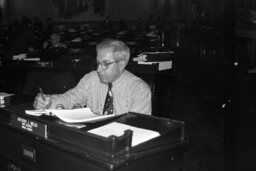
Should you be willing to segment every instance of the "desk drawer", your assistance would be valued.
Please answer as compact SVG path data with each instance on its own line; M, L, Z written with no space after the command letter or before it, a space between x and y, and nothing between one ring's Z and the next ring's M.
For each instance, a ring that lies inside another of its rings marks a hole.
M68 170L77 170L75 171L84 170L107 170L79 156L72 153L72 151L68 152L64 150L57 148L58 145L54 146L42 141L38 140L34 137L3 128L0 128L0 136L4 137L0 142L0 155L1 155L18 164L20 164L20 167L27 170L63 170L61 171Z

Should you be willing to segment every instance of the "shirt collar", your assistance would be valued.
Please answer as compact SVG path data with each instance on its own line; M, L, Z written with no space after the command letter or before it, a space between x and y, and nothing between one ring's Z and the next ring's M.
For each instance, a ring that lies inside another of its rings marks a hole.
M124 70L124 71L119 78L117 78L113 83L112 81L112 86L113 88L118 87L127 73L127 70Z

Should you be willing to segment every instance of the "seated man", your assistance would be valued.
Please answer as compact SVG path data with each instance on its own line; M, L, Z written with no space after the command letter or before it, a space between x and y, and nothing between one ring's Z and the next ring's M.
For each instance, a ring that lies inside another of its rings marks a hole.
M43 45L43 49L59 48L67 48L66 44L62 42L61 43L61 38L59 34L55 33L53 33L50 38L50 41L45 41Z
M135 112L151 115L151 92L148 84L125 69L130 57L130 51L126 44L122 41L109 39L100 43L96 46L97 58L97 70L86 74L75 87L62 94L50 95L38 94L36 97L33 105L35 109L57 108L61 104L65 108L70 109L77 105L89 107L94 113L101 114L106 114L104 110L106 106L112 106L112 109L107 114L113 113L116 114L121 114L129 112Z
M67 45L65 43L61 42L61 38L59 34L55 33L51 34L50 40L46 41L43 43L42 60L62 60L63 58L63 53L64 55L66 48L67 50Z

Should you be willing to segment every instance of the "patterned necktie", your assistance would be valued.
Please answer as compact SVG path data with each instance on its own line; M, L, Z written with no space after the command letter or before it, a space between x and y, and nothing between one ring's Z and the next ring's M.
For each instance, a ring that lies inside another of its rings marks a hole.
M105 102L103 110L103 115L106 115L113 114L113 96L111 88L112 88L112 83L109 83L108 86L108 91L107 93Z

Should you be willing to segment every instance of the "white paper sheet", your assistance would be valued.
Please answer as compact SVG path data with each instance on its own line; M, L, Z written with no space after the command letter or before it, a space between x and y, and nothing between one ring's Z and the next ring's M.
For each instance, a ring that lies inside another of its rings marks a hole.
M30 115L37 116L41 116L42 114L55 116L64 121L64 122L73 123L77 123L88 122L97 121L109 118L115 116L114 114L108 115L99 115L94 113L88 108L80 108L78 109L69 109L61 110L55 109L37 110L25 110L25 113Z
M133 131L132 144L132 146L134 146L147 141L156 137L160 136L159 132L151 130L140 128L125 124L114 122L111 123L97 128L88 131L88 132L105 137L108 137L112 135L119 136L123 135L125 130L129 130L128 129Z

